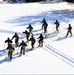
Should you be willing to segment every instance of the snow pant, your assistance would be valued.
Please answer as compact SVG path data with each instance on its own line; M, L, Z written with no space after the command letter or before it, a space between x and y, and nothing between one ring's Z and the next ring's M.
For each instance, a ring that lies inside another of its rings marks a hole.
M69 32L72 37L72 33L71 30L68 30L66 37L69 35Z
M43 40L39 40L39 46L42 47L43 45Z
M16 47L18 47L18 39L15 40Z
M32 33L32 29L29 29L29 32Z
M44 29L44 24L42 24L42 29Z
M12 59L13 51L9 50L8 52L8 56L10 60Z
M56 26L56 31L59 31L58 28L60 26Z
M24 56L25 54L25 47L21 47L20 54L21 57L22 52Z
M32 50L34 47L35 42L31 42Z
M27 43L29 39L29 35L26 36L27 41Z
M9 47L13 44L8 44L8 47L5 49L9 49Z
M44 27L44 31L46 34L47 30L47 27Z

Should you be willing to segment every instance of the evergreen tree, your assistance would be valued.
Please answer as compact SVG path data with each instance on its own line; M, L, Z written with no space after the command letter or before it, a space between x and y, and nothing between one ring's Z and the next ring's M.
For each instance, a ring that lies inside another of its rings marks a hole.
M72 3L74 2L74 0L62 0L65 1Z

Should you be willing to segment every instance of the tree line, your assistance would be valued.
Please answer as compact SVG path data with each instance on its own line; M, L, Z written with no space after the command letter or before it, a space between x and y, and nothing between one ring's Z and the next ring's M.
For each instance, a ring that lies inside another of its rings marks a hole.
M64 1L71 2L69 3L74 3L74 0L62 0Z
M25 0L23 1L30 2L37 2L44 1L48 1L46 0ZM21 1L19 0L2 0L5 1L11 2L10 1L14 2ZM74 3L74 0L62 0L64 1L71 2L69 3Z

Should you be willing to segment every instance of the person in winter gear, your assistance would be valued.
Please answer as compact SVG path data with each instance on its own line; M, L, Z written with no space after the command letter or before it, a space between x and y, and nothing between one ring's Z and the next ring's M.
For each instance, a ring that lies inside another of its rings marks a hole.
M8 48L9 52L8 50L8 56L10 59L11 60L12 59L13 51L15 50L13 46L12 47L12 43Z
M29 29L29 32L32 33L33 28L30 23L29 26L26 28Z
M10 40L9 36L6 41L5 39L5 43L9 44L8 45L6 49L8 49L10 45L11 47L12 43L12 40Z
M39 41L38 42L40 47L44 46L43 45L43 40L44 38L42 34L40 34L39 38L38 36Z
M56 31L59 31L59 29L58 29L60 25L57 19L56 22L53 23L56 24Z
M44 18L41 23L44 23L42 24L42 28L46 34L47 31L47 27L48 25L45 19L46 18Z
M17 33L15 33L12 38L12 41L14 37L15 39L16 48L18 46L19 36L18 37Z
M33 34L32 37L28 40L31 41L32 50L34 47L35 41L36 43L34 36L33 38Z
M72 38L72 30L71 32L72 28L71 24L70 23L68 29L67 27L68 30L66 36L66 38L69 34L70 32Z
M20 53L20 57L23 51L23 55L25 55L25 49L27 45L23 40L22 41L19 46L20 47L21 45Z
M30 34L30 31L29 33L26 29L25 32L22 33L26 34L26 36L27 42L28 42Z
M45 18L44 18L41 23L45 23L46 22ZM44 29L44 24L42 24L42 29Z

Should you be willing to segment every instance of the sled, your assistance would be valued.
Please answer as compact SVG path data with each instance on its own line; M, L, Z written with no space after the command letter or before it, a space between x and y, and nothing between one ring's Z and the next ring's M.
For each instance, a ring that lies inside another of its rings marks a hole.
M51 38L56 36L60 33L56 31L53 32L49 33L43 33L44 38Z

